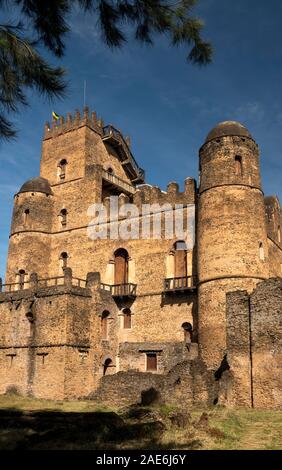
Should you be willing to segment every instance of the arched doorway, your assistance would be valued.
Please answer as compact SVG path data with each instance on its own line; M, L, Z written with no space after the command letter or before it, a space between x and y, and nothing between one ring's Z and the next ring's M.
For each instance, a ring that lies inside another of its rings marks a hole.
M184 342L187 343L191 343L192 341L192 335L193 329L191 323L187 322L186 322L182 324L182 326L184 333Z
M25 270L21 269L18 273L19 287L20 290L24 289L25 282L25 278L26 274Z
M105 310L106 311L103 311L101 318L101 336L102 340L107 340L108 338L108 325L109 311Z
M174 255L174 276L176 279L176 287L187 287L187 247L185 242L183 241L177 241L174 245L175 254ZM179 281L178 283L177 279L178 277Z
M109 367L113 366L112 365L112 360L111 358L107 358L104 363L103 366L103 375L106 375L109 371Z
M131 329L132 318L131 311L129 308L125 308L123 311L123 315L124 323L123 325L124 329Z
M128 282L128 257L129 259L128 253L125 249L121 248L115 252L114 257L115 266L114 273L114 284L116 285L127 284Z

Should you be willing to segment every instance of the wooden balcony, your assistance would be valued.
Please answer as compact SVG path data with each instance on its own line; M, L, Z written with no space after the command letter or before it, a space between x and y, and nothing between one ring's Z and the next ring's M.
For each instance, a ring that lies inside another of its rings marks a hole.
M116 189L118 195L121 191L127 194L132 195L134 194L136 190L134 186L113 174L105 170L102 170L103 186L107 188L110 188L114 193Z
M111 296L115 298L134 298L136 297L136 293L137 285L132 283L120 284L112 285L101 283L101 289L110 292Z
M144 170L139 167L131 152L130 148L120 132L111 125L103 127L103 133L102 138L104 142L110 145L115 148L118 154L122 165L129 176L131 180L134 184L140 184L144 183L145 179L145 174Z
M164 292L167 293L174 293L181 292L190 291L192 292L196 290L196 280L195 276L185 276L187 277L182 277L168 278L164 280Z

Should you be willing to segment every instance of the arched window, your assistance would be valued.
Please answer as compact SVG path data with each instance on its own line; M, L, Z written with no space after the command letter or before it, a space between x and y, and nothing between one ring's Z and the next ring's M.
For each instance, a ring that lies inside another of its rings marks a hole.
M184 339L185 343L191 343L192 341L192 327L191 323L187 322L186 322L182 324L182 326L184 333Z
M263 244L264 243L260 242L259 247L259 254L260 260L264 260L265 258L264 253L264 249Z
M123 311L124 325L124 329L131 329L131 310L129 308L125 308Z
M279 224L278 229L277 237L279 244L281 241L281 229Z
M24 224L25 226L28 222L28 218L29 218L30 211L29 209L25 209L24 214Z
M60 219L62 227L65 227L67 224L67 211L66 209L62 209L60 212Z
M108 324L109 312L105 310L102 314L101 319L101 336L102 340L107 340L108 338Z
M66 177L66 172L67 160L65 159L63 159L59 162L58 167L58 175L60 180L64 180Z
M61 266L63 270L66 268L67 268L68 262L68 254L66 252L62 252L64 253L61 253L60 258L61 262Z
M126 284L128 283L128 253L125 249L121 248L116 251L114 255L115 263L115 268L114 281L115 285Z
M111 368L112 364L112 360L109 358L107 358L104 363L103 366L104 366L103 369L103 375L106 375L107 372L110 366Z
M19 285L19 289L24 289L25 279L25 274L26 276L25 270L21 269L21 271L20 269L18 273Z
M183 241L177 241L174 245L175 254L174 255L174 277L176 278L180 278L187 277L187 247L185 242Z
M235 156L235 175L238 176L242 176L242 157L240 156Z

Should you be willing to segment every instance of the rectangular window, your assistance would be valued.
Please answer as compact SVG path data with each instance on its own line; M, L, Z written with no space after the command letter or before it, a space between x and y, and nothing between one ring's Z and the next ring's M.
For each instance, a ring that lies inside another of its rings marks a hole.
M147 353L146 356L147 356L146 369L148 371L156 371L157 369L157 354L155 353Z

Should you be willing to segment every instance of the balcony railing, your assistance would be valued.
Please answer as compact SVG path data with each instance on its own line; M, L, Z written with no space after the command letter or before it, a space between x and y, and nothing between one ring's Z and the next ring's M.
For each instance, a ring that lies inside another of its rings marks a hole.
M164 291L170 293L168 292L172 292L194 290L196 289L196 280L195 276L184 276L186 277L182 277L168 278L164 280Z
M111 293L110 294L114 297L136 297L136 293L137 285L135 284L129 283L112 285L101 283L101 289L102 289Z
M44 278L38 278L37 274L29 276L31 277L24 281L20 281L13 283L3 283L0 277L0 293L12 293L17 291L21 291L29 289L40 289L48 287L53 287L69 285L68 286L87 288L87 281L81 278L73 277L70 268L67 269L64 276L60 276Z
M103 179L115 186L116 186L121 189L125 192L132 194L134 194L136 190L135 189L132 185L123 180L112 173L109 172L105 170L102 170L102 175Z
M8 283L4 284L0 283L0 292L4 292L9 293L20 290L28 289L29 287L29 282L17 282L15 283Z
M135 183L144 183L145 179L145 174L144 170L139 167L128 146L120 131L116 130L112 125L108 125L103 128L103 137L102 135L103 140L108 142L119 149L122 162L126 165L130 166L130 172L132 175L132 169L135 177L134 180Z

